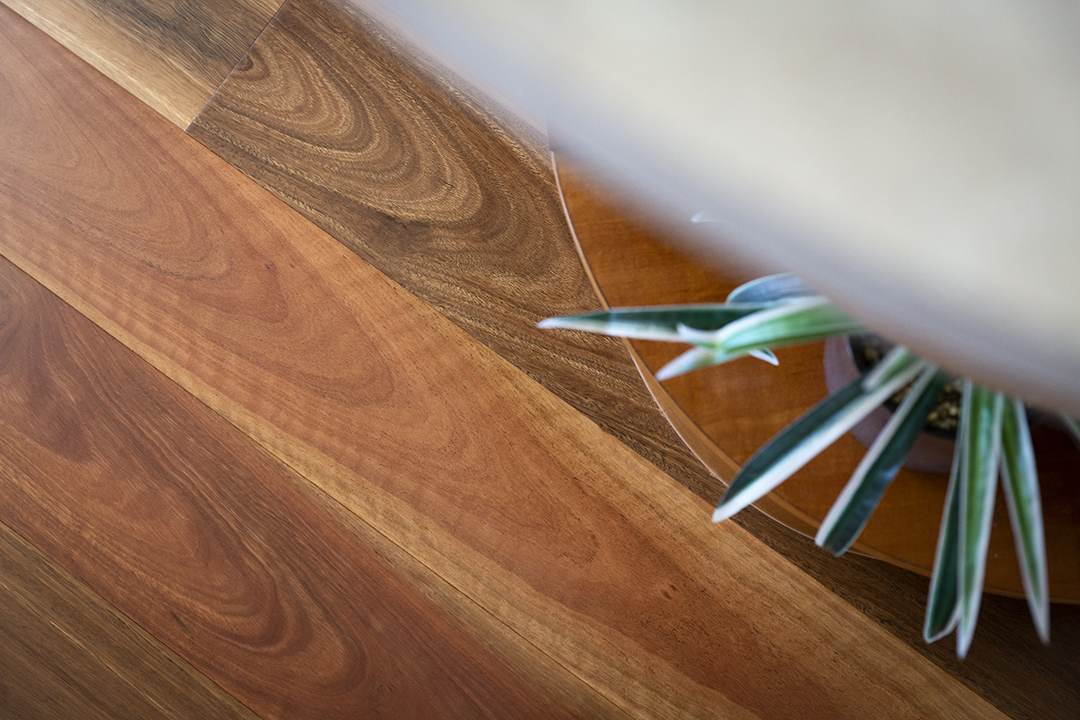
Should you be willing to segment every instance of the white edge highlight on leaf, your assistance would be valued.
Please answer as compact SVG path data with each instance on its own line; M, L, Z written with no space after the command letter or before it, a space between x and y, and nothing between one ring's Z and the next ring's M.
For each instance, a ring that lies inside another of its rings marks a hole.
M992 487L979 510L979 523L981 530L975 550L976 566L970 587L966 584L964 575L965 559L971 551L967 546L966 479L962 485L960 524L960 559L958 566L960 574L959 591L960 616L957 631L957 654L960 659L966 657L974 637L984 587L986 563L996 490L1001 457L1001 426L1004 398L1000 393L995 393L995 428L991 441L990 456L991 481ZM965 468L965 476L972 472L970 465Z
M715 333L715 337L713 341L716 346L723 346L731 337L740 333L749 328L762 325L775 319L784 317L805 310L820 306L832 305L831 301L822 296L795 298L778 304L774 307L764 309L729 323Z
M716 350L716 338L719 331L715 330L704 330L691 327L680 322L676 324L677 335L680 340L689 344L708 347Z
M762 350L754 350L747 353L752 357L762 360L774 366L779 366L779 360L771 350L764 349Z
M1014 496L1008 463L1003 461L1001 465L1001 479L1014 537L1017 547L1017 556L1020 563L1022 580L1031 615L1039 638L1044 644L1049 642L1049 598L1047 574L1047 561L1044 534L1044 526L1035 463L1035 458L1023 401L1008 398L1007 402L1012 404L1019 430L1019 439L1021 446L1019 453L1021 460L1027 467L1028 476L1034 479L1029 505L1033 516L1033 530L1037 568L1029 568L1026 562L1021 537L1019 498Z
M879 433L836 500L823 521L815 538L815 542L819 547L823 545L837 523L846 511L854 496L858 491L870 469L888 445L897 430L912 411L920 397L933 380L938 368L932 365L926 365L912 389Z
M939 527L939 535L936 545L933 568L927 600L928 602L923 632L926 643L933 643L951 633L956 627L960 618L959 584L957 586L957 598L954 604L950 618L935 635L928 634L932 608L931 604L937 593L937 585L939 580L938 563L942 561L945 545L948 539L945 532L951 508L950 496L958 503L959 483L960 475L963 471L963 459L966 452L965 446L966 440L963 426L961 424L957 437L946 498ZM953 574L954 579L958 581L958 572Z
M581 331L634 339L676 342L683 341L677 332L656 330L645 330L625 329L631 325L625 322L623 327L616 332L612 331L612 323L597 321L582 321L569 318L554 317L545 319L536 324L539 329L563 329Z
M686 373L722 362L730 358L721 352L707 348L695 346L680 355L662 367L655 375L656 379L662 382Z
M919 360L851 405L824 430L806 439L798 450L790 453L768 471L764 473L735 498L718 506L712 516L713 522L720 522L731 517L773 490L859 422L874 409L923 370L928 363Z

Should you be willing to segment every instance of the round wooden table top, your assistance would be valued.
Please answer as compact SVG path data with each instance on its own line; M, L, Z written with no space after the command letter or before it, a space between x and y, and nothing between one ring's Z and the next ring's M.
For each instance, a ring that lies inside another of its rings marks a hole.
M661 384L646 377L677 431L710 469L726 482L761 444L827 394L823 363L823 342L778 350L779 368L748 358L678 377ZM601 188L560 159L558 172L567 210L587 264L603 300L611 307L693 302L721 302L732 288L755 275L732 264L721 272L673 248L624 208L613 204ZM948 474L902 470L853 549L928 576L932 567ZM1055 601L1080 602L1080 563L1076 562L1080 541L1080 501L1075 487L1080 454L1066 434L1044 426L1033 429L1043 496L1051 595ZM786 525L812 536L866 449L849 433L757 505L765 512ZM999 492L990 547L985 589L1000 594L1022 597L1023 591L1005 503ZM678 344L635 341L632 345L653 372L686 348Z
M1049 0L986 3L869 1L860 3L652 2L531 2L516 0L368 0L377 3L438 53L555 127L568 145L647 203L683 218L704 210L717 222L696 227L697 248L722 263L734 248L766 266L793 270L868 324L944 365L1040 405L1080 413L1080 241L1080 5Z

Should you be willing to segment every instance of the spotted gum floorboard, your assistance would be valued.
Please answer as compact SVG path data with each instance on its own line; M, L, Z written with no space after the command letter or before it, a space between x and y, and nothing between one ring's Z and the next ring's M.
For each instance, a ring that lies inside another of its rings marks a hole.
M255 720L257 716L164 646L6 526L0 525L0 716L41 720L184 720L195 718L210 720ZM2 481L7 482L11 476L4 472Z
M10 437L35 430L40 441L13 440L4 450L30 478L6 484L5 521L75 575L101 573L93 589L117 605L126 583L167 643L200 669L217 668L224 687L258 711L289 717L346 714L343 695L374 708L409 700L439 708L497 708L500 701L540 716L587 693L565 689L566 672L616 710L640 717L1000 717L994 708L734 524L710 525L706 503L183 133L29 28L11 20L0 24L8 51L0 61L0 81L17 101L0 106L0 207L4 209L0 253L177 383L153 390L88 344L92 334L62 333L63 342L30 343L11 372L49 400L11 420ZM216 411L183 428L142 425L145 417L175 418L180 387ZM223 417L277 458L218 452ZM366 527L385 540L385 564L361 559L350 539ZM523 677L508 676L501 662L515 651L534 660L511 664ZM90 379L84 392L56 363ZM84 482L64 484L77 465L91 474ZM140 481L159 472L171 482L162 489Z
M521 677L529 652L517 653L515 668L491 651L501 629L486 627L483 639L461 623L469 608L450 616L446 608L459 594L434 577L415 584L416 562L264 452L241 433L8 262L0 260L0 348L0 400L0 519L261 716L296 718L347 718L380 713L390 717L526 717L617 716L606 702L541 656L536 672L562 678L558 701ZM158 680L129 658L122 667L133 687L159 694ZM59 661L45 645L37 647L39 670ZM73 619L76 634L94 634L89 620ZM108 648L96 642L85 650L99 660ZM25 646L43 635L23 630L18 635ZM439 592L453 596L439 606L427 596ZM13 577L5 566L3 589L11 594ZM81 665L73 674L86 683L93 679ZM64 615L53 601L47 611ZM229 717L220 713L187 717Z
M2 0L10 7L179 126L184 128L198 112L281 5L281 0L57 0Z
M544 138L443 77L350 3L304 0L287 2L188 129L189 133L279 196L342 243L650 460L712 502L723 488L692 456L654 403L622 343L611 338L535 328L544 317L596 309L599 304L580 261L561 204Z

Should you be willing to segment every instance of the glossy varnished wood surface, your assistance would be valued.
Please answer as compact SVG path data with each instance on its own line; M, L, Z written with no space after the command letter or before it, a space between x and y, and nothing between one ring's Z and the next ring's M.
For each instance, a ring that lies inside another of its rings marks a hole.
M697 464L657 410L620 342L606 338L539 330L534 325L545 316L589 310L595 301L565 221L543 138L450 86L347 3L306 0L288 2L189 128L189 133L258 181L369 262L646 457L711 501L717 497L721 486Z
M281 0L220 0L210 3L198 0L66 0L3 0L6 4L179 126L186 127L281 5Z
M1054 642L1049 648L1035 644L1026 604L1001 598L985 599L978 640L993 647L957 666L949 642L927 647L919 636L927 589L926 582L909 573L854 554L836 560L804 538L801 542L774 524L763 523L747 510L734 518L815 577L907 640L912 647L999 700L999 705L1020 717L1055 717L1080 699L1062 690L1080 670L1074 657L1080 644L1080 615L1075 607L1054 606ZM595 180L570 158L559 156L557 172L569 216L589 270L606 304L617 306L722 301L735 285L761 274L734 262L720 269L661 240L686 229L654 224L653 219ZM782 350L780 369L754 363L734 364L677 378L653 389L675 427L706 463L729 479L739 466L723 449L728 448L743 462L756 447L826 393L820 345ZM865 449L849 436L801 473L757 505L767 513L812 537L820 520ZM1068 463L1075 461L1075 447L1060 433L1041 427L1036 432L1049 520L1060 530L1051 547L1056 587L1066 593L1077 570L1068 536L1077 528ZM943 497L931 497L927 509L910 507L912 488L905 488L909 505L880 511L869 527L874 542L886 541L911 565L913 557L924 564L927 575ZM1019 588L1003 499L999 503L988 583ZM670 343L633 341L647 376L683 350ZM904 471L897 483L935 482L937 475ZM1032 683L1056 688L1046 696L1026 692Z
M90 720L186 720L193 717L211 720L254 720L257 716L203 676L7 527L0 524L0 712L6 718L45 720L85 719ZM10 476L6 457L0 459L3 464L5 483Z
M750 358L675 378L656 393L667 393L675 405L667 414L689 445L722 477L730 478L736 467L796 417L827 394L821 343L779 350L781 365L774 369ZM755 276L734 266L722 270L678 250L660 237L677 233L651 231L619 209L617 199L564 159L558 169L569 216L591 273L609 305L630 306L722 301L735 286ZM918 472L905 467L891 485L882 503L853 549L929 576L936 547L938 523L947 485L947 473ZM1055 600L1073 602L1080 598L1080 568L1074 557L1080 542L1080 509L1074 489L1075 468L1080 459L1075 446L1064 433L1042 425L1033 431L1039 465L1050 568L1050 593ZM812 536L867 449L848 433L812 463L757 504L773 518ZM1023 591L1005 499L998 497L985 586L993 592L1022 597ZM638 341L633 344L652 373L685 349L678 344Z
M501 641L497 630L482 639L467 627L469 612L450 614L427 598L438 593L458 595L431 577L418 589L416 562L266 454L218 416L6 261L0 261L3 306L0 441L0 519L235 697L229 697L189 671L186 686L137 655L110 658L110 643L118 632L98 619L67 618L61 603L49 600L46 610L68 621L84 651L101 663L114 662L133 699L129 712L160 705L164 717L248 717L239 702L267 718L351 718L368 714L395 717L529 717L614 716L607 703L541 656L529 668L559 679L559 702L521 677L530 653L519 653L513 668L490 650ZM69 678L56 678L51 689L60 717L78 717L71 694L93 680L94 665L70 654ZM4 613L4 628L40 655L38 673L65 658L47 632L19 628L19 613ZM21 577L6 567L3 585L20 598ZM114 617L128 644L144 640ZM184 698L189 685L209 697ZM83 599L88 611L101 615L100 606ZM32 678L39 690L50 691L49 683Z
M37 405L9 433L43 432L43 443L13 442L8 452L34 451L21 470L37 477L4 484L19 500L5 504L9 522L55 560L109 580L94 589L116 604L122 588L144 578L158 585L140 620L201 669L216 668L263 714L296 717L296 708L266 697L286 690L299 694L299 709L333 716L347 666L331 661L349 628L362 637L384 636L405 648L422 636L435 664L420 650L385 657L420 676L457 677L471 707L486 707L480 682L506 682L501 700L532 708L553 695L564 708L589 693L570 690L564 673L605 699L571 706L590 716L599 706L643 717L822 717L1001 716L990 705L735 525L709 525L707 505L518 370L141 105L17 23L5 24L5 84L20 101L3 107L3 123L13 130L0 145L0 195L5 223L0 252L177 383L148 387L91 344L92 334L66 332L46 353L18 352L23 372L56 380L51 406ZM222 416L300 474L261 454L212 454L223 442ZM343 549L367 527L388 543L376 554L392 561L386 574ZM94 481L66 486L48 464L86 460ZM177 425L181 387L217 412ZM385 622L350 623L348 607L380 608L394 600ZM176 483L156 494L138 480L159 468ZM95 379L91 403L58 367ZM271 602L309 601L308 610L265 615ZM259 672L240 658L246 642L273 671ZM477 636L479 645L434 627L440 618ZM523 688L495 671L504 658L528 681ZM123 533L108 533L97 514L121 515ZM96 502L54 502L80 492L102 493ZM286 663L287 650L300 647L315 653ZM416 687L418 701L448 697ZM411 601L396 591L408 582L416 586ZM67 524L48 520L69 506ZM197 538L193 553L175 539ZM294 581L274 582L286 569Z

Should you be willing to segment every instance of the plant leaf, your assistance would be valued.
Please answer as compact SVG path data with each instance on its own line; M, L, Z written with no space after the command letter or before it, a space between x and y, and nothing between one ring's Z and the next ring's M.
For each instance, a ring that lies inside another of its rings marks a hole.
M680 324L675 328L679 339L697 346L666 365L656 373L657 379L663 381L695 369L723 363L757 351L763 351L769 348L814 341L840 334L866 332L865 326L846 315L825 298L818 296L775 303L767 306L755 305L761 309L731 322L720 330L709 332Z
M749 356L762 360L774 366L779 366L779 361L776 355L769 349L765 348L760 350L753 350L748 353Z
M677 357L663 366L655 375L658 380L664 381L691 371L720 364L749 355L753 356L775 365L779 364L774 354L767 349L745 353L739 353L733 354L703 346L695 346L681 354Z
M957 625L960 617L959 586L960 571L959 566L960 478L965 471L964 464L967 442L966 426L962 424L958 426L958 433L948 488L941 521L930 585L923 633L926 643L932 643L950 633Z
M657 380L664 381L691 371L723 363L732 358L708 348L692 347L662 367L655 375Z
M816 537L816 543L836 555L842 555L857 539L925 426L927 416L935 404L949 378L933 366L927 366L918 377L914 386L901 403L872 444L822 523Z
M819 340L838 335L866 332L866 328L862 323L851 318L826 298L817 296L776 303L772 306L729 323L715 333L712 343L705 342L703 337L697 344L710 346L734 356L763 348L773 348Z
M1080 421L1066 414L1061 414L1060 417L1065 428L1077 446L1080 447Z
M738 472L713 515L714 523L723 520L764 496L802 467L918 374L927 365L904 348L897 347L881 362L887 364L887 372L879 386L869 390L863 387L863 375L855 379L840 390L821 401L759 449Z
M964 470L960 477L959 561L960 613L957 635L957 654L962 660L970 647L977 621L982 592L1001 451L1001 431L1004 397L999 393L965 379L965 390L960 422L966 425L968 435L965 449Z
M713 331L694 329L679 322L677 329L679 337L682 341L701 347L710 348L715 335ZM777 366L779 361L773 352L767 348L750 351L746 354ZM730 355L720 352L717 360L708 364L718 364L727 360L741 357L742 353L735 355ZM664 373L662 368L660 375Z
M819 294L807 285L796 275L789 273L783 273L761 277L743 284L733 290L726 298L726 303L760 303L804 297L818 296Z
M1020 400L1011 399L1006 403L1002 420L1002 458L1001 475L1028 604L1039 637L1045 643L1049 642L1049 604L1047 566L1041 502L1033 447L1024 406Z
M541 328L561 328L636 339L688 342L679 331L680 325L700 331L716 331L737 320L772 306L771 304L703 304L698 305L664 306L637 308L620 308L544 319L537 325Z

